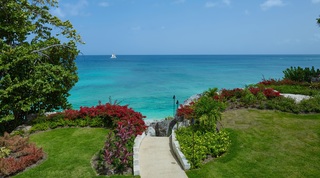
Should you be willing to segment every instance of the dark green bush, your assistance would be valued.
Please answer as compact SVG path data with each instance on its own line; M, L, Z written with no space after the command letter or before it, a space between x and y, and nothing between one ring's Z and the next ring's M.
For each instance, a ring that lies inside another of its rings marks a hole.
M266 107L264 108L272 110L277 110L285 112L298 113L300 112L299 106L296 103L294 99L290 98L283 97L279 97L271 100L267 100L266 104L265 102Z
M318 77L320 75L320 71L319 69L315 69L313 65L310 70L309 66L303 69L302 67L293 67L287 68L284 72L283 70L284 75L284 79L288 79L293 81L304 82L311 82L311 78L314 77Z

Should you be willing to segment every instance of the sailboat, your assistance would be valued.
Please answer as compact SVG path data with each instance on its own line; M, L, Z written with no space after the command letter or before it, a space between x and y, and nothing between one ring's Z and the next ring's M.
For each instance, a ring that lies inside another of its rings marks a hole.
M110 58L112 59L116 59L117 58L115 54L112 54Z

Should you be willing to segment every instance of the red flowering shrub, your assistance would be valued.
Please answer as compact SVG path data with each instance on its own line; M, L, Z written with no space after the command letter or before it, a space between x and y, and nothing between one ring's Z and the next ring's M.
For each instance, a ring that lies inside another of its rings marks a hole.
M191 119L194 115L194 108L193 110L192 106L194 103L195 102L191 102L190 105L180 105L180 106L177 111L177 116L183 117L183 118L187 119Z
M73 110L69 109L70 110L65 110L64 113L66 119L71 120L75 120L75 119L79 118L80 114L77 110Z
M258 93L262 92L268 99L278 97L280 96L280 92L276 91L275 90L271 88L255 87L249 87L248 89L253 95L257 96L258 94Z
M248 89L252 94L256 96L257 94L263 90L264 89L253 87L249 87Z
M147 128L142 118L144 118L141 113L135 111L127 106L124 106L107 104L97 106L98 109L95 113L95 115L108 117L113 118L113 122L116 122L117 127L114 131L110 133L105 143L105 147L100 152L99 160L100 164L97 165L96 169L99 174L108 175L113 174L111 173L121 174L125 171L132 166L133 145L135 136L142 134ZM88 114L94 114L91 109Z
M299 84L300 85L304 83L296 81L295 81L288 79L284 79L280 80L272 79L267 80L263 79L262 81L257 84L262 85L266 85L264 86L273 85L278 85L276 86L283 85L295 85Z
M32 132L39 130L44 130L51 129L63 126L76 126L85 127L83 126L101 127L116 128L119 123L124 125L128 124L134 126L135 135L141 134L146 128L144 120L145 116L138 112L135 112L132 108L128 108L128 105L123 106L116 104L107 103L104 105L100 104L96 106L90 107L82 107L78 110L74 110L70 109L63 112L54 114L46 117L40 117L34 120L33 121L33 126L31 129Z
M280 92L276 91L275 90L271 88L268 88L264 90L263 93L266 97L270 99L271 98L279 97L280 96Z
M243 89L239 88L236 88L231 90L223 89L222 88L220 95L220 99L228 99L226 100L233 98L233 97L237 98L241 98L241 97L243 94Z
M263 79L262 81L257 84L268 85L277 85L279 81L274 79L268 79L270 80Z
M0 158L0 177L9 176L17 173L22 171L29 166L33 165L41 159L43 158L44 154L41 148L36 148L35 144L28 143L28 139L17 135L15 136L11 136L7 133L5 133L3 137L0 137L0 147L5 148L10 150L10 154L8 156Z

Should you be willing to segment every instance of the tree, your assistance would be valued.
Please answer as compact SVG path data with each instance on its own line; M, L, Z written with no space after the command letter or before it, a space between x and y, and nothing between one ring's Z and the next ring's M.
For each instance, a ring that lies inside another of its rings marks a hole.
M65 109L71 107L67 100L70 90L78 80L77 73L77 69L74 61L79 52L76 45L83 42L69 21L63 21L49 13L49 9L58 7L58 0L2 0L0 8L0 108L0 123L13 119L17 123L25 120L27 115L31 113L41 113L61 109Z

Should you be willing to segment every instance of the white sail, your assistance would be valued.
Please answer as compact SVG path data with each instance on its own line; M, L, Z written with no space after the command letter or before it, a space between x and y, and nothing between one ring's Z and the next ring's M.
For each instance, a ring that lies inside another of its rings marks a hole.
M115 59L116 57L115 53L114 55L113 53L110 58Z

